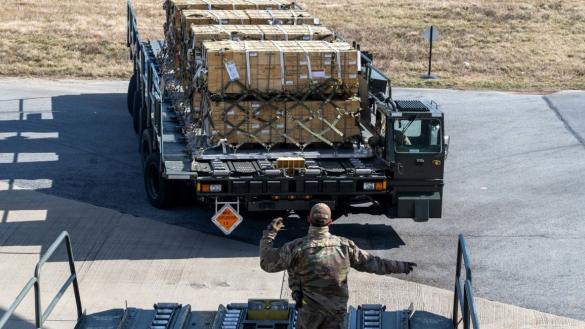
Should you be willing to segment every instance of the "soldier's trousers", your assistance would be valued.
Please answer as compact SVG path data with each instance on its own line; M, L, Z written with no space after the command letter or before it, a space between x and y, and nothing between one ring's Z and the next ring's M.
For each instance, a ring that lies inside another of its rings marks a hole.
M298 314L297 323L297 329L345 329L345 318L346 314L344 313L333 315L329 315L318 312L310 311L306 307L300 309Z

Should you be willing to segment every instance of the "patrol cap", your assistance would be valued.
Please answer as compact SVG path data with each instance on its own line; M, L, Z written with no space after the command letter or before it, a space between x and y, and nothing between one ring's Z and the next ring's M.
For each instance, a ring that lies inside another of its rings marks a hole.
M320 227L325 226L331 223L331 211L328 205L324 203L318 203L311 208L310 213L311 225Z

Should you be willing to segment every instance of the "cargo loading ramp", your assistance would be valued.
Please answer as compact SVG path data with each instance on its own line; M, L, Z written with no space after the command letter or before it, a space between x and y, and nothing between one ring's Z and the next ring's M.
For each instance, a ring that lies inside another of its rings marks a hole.
M232 303L225 305L220 305L216 311L194 311L189 304L169 303L156 303L151 310L129 307L88 314L82 307L82 300L78 283L70 235L65 230L42 256L36 266L34 274L6 311L0 318L0 329L8 329L9 320L30 291L34 289L35 311L35 328L43 328L44 324L67 290L73 286L77 317L76 329L194 329L198 328L221 329L297 329L297 311L294 305L283 299L251 299L246 303ZM346 319L346 329L408 329L479 328L472 288L471 266L464 238L460 234L458 244L456 278L452 318L450 319L424 311L416 311L412 305L406 309L397 311L387 310L384 305L374 304L364 304L357 307L350 307ZM66 246L70 275L44 310L41 305L41 288L40 281L42 267L62 244ZM459 310L463 314L459 318Z

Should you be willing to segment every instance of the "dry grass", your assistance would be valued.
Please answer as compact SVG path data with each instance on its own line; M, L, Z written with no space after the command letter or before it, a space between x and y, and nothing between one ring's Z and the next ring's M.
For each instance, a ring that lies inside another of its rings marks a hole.
M458 1L454 0L304 0L304 6L320 18L323 24L335 28L349 41L357 40L364 50L372 50L376 63L393 77L394 84L404 86L430 86L464 88L523 90L585 89L585 2L581 0L521 0L517 1L489 0ZM131 68L127 59L126 38L126 12L124 0L3 0L0 9L0 76L31 76L99 78L127 78ZM161 0L137 0L139 20L143 34L153 37L162 35L163 10ZM435 45L433 71L442 78L435 82L423 82L417 77L426 70L427 45L421 38L422 28L432 24L439 28L442 38Z
M0 75L11 76L106 78L128 78L131 71L126 44L126 1L122 0L2 0L0 7ZM139 23L144 34L149 37L159 37L163 35L164 14L161 0L135 0L140 18Z
M554 1L548 0L473 0L469 1L455 0L339 0L335 1L315 0L305 0L306 5L328 25L341 32L347 40L358 40L364 50L372 50L376 64L392 75L395 84L406 86L434 86L464 88L530 90L585 89L585 0ZM433 46L433 70L442 80L435 82L422 82L418 77L427 68L428 44L422 38L423 28L430 25L438 26L442 39Z

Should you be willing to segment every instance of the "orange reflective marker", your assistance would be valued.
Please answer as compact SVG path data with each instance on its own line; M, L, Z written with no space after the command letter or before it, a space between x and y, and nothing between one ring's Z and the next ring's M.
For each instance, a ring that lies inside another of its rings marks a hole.
M236 211L230 204L226 204L212 217L212 221L225 235L229 235L243 220L243 217L239 214Z

